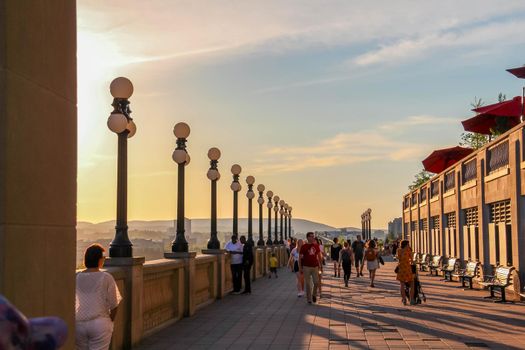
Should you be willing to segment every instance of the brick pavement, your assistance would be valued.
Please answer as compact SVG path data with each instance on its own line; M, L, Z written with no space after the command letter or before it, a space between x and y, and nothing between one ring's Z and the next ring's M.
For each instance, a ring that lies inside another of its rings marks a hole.
M305 299L296 297L294 274L281 268L278 279L260 279L252 284L253 295L228 296L198 311L193 317L183 319L144 340L139 349L143 350L184 349L465 349L473 348L486 349L525 349L525 304L496 304L482 298L488 292L480 291L466 291L456 288L458 283L444 283L438 278L421 275L422 285L427 297L427 302L417 306L402 306L394 273L394 263L388 263L379 270L375 289L368 288L368 277L356 279L354 274L349 287L345 289L342 279L332 277L332 271L327 265L323 280L323 296L316 305L308 305Z

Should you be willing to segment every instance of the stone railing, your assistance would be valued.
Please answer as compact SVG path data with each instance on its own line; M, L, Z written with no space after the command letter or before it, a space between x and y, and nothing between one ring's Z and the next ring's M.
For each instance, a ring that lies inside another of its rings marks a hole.
M123 297L123 301L119 307L115 321L111 349L129 349L157 331L183 318L191 315L224 296L233 289L230 266L230 255L222 250L213 251L209 250L203 254L197 255L189 253L187 257L171 259L162 259L145 262L143 258L114 258L106 260L106 270L114 276L118 287ZM266 276L269 270L269 259L272 253L276 256L281 267L286 266L288 259L288 255L284 245L254 248L254 264L252 268L252 276L254 280Z

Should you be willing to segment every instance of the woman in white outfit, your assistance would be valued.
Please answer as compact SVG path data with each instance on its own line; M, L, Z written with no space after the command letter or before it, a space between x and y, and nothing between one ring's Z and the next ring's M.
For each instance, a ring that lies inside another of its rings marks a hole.
M290 255L289 264L292 268L292 271L296 273L297 285L297 292L298 290L297 296L300 297L304 296L304 277L303 273L299 271L299 253L301 248L303 244L303 240L299 239L297 242L297 246L291 251Z
M104 248L98 244L93 244L86 249L84 259L86 270L76 274L76 348L82 350L107 350L110 344L113 331L113 321L116 315L117 307L122 298L117 287L113 276L106 272L100 271L104 263Z

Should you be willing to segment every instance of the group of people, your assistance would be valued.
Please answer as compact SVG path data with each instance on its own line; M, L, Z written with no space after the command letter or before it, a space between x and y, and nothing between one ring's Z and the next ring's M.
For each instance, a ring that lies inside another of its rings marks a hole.
M366 242L362 241L361 237L359 234L352 243L350 240L344 241L342 245L339 242L338 238L334 238L333 243L330 248L330 257L334 266L334 277L341 277L341 267L343 270L343 279L346 287L347 287L351 276L352 266L353 264L356 269L356 278L362 277L365 262L369 273L370 283L370 287L375 287L374 283L375 279L376 271L382 261L376 239L368 240Z

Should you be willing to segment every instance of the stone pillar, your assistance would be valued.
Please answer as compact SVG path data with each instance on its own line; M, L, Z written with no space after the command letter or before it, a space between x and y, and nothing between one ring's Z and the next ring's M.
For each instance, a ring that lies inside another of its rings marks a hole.
M125 273L125 289L120 291L123 297L123 299L118 309L118 313L123 312L127 315L124 333L123 346L124 349L130 349L135 345L139 343L142 337L143 331L143 292L144 288L143 277L143 269L145 257L134 257L132 258L107 258L104 264L105 268L121 268Z
M217 299L223 298L226 294L226 273L225 269L230 267L226 265L226 250L222 249L207 249L202 251L203 254L211 255L215 255L217 259Z
M67 0L41 1L0 0L0 294L4 295L28 317L52 315L60 317L67 322L70 334L64 349L74 348L75 263L76 259L76 180L77 175L76 48L76 2Z
M195 275L195 269L196 271L195 262L196 252L173 252L171 253L165 253L164 256L167 259L182 259L184 262L184 284L185 288L184 290L185 294L184 299L184 316L187 317L191 316L196 312L194 295L195 283L195 278L190 278Z

